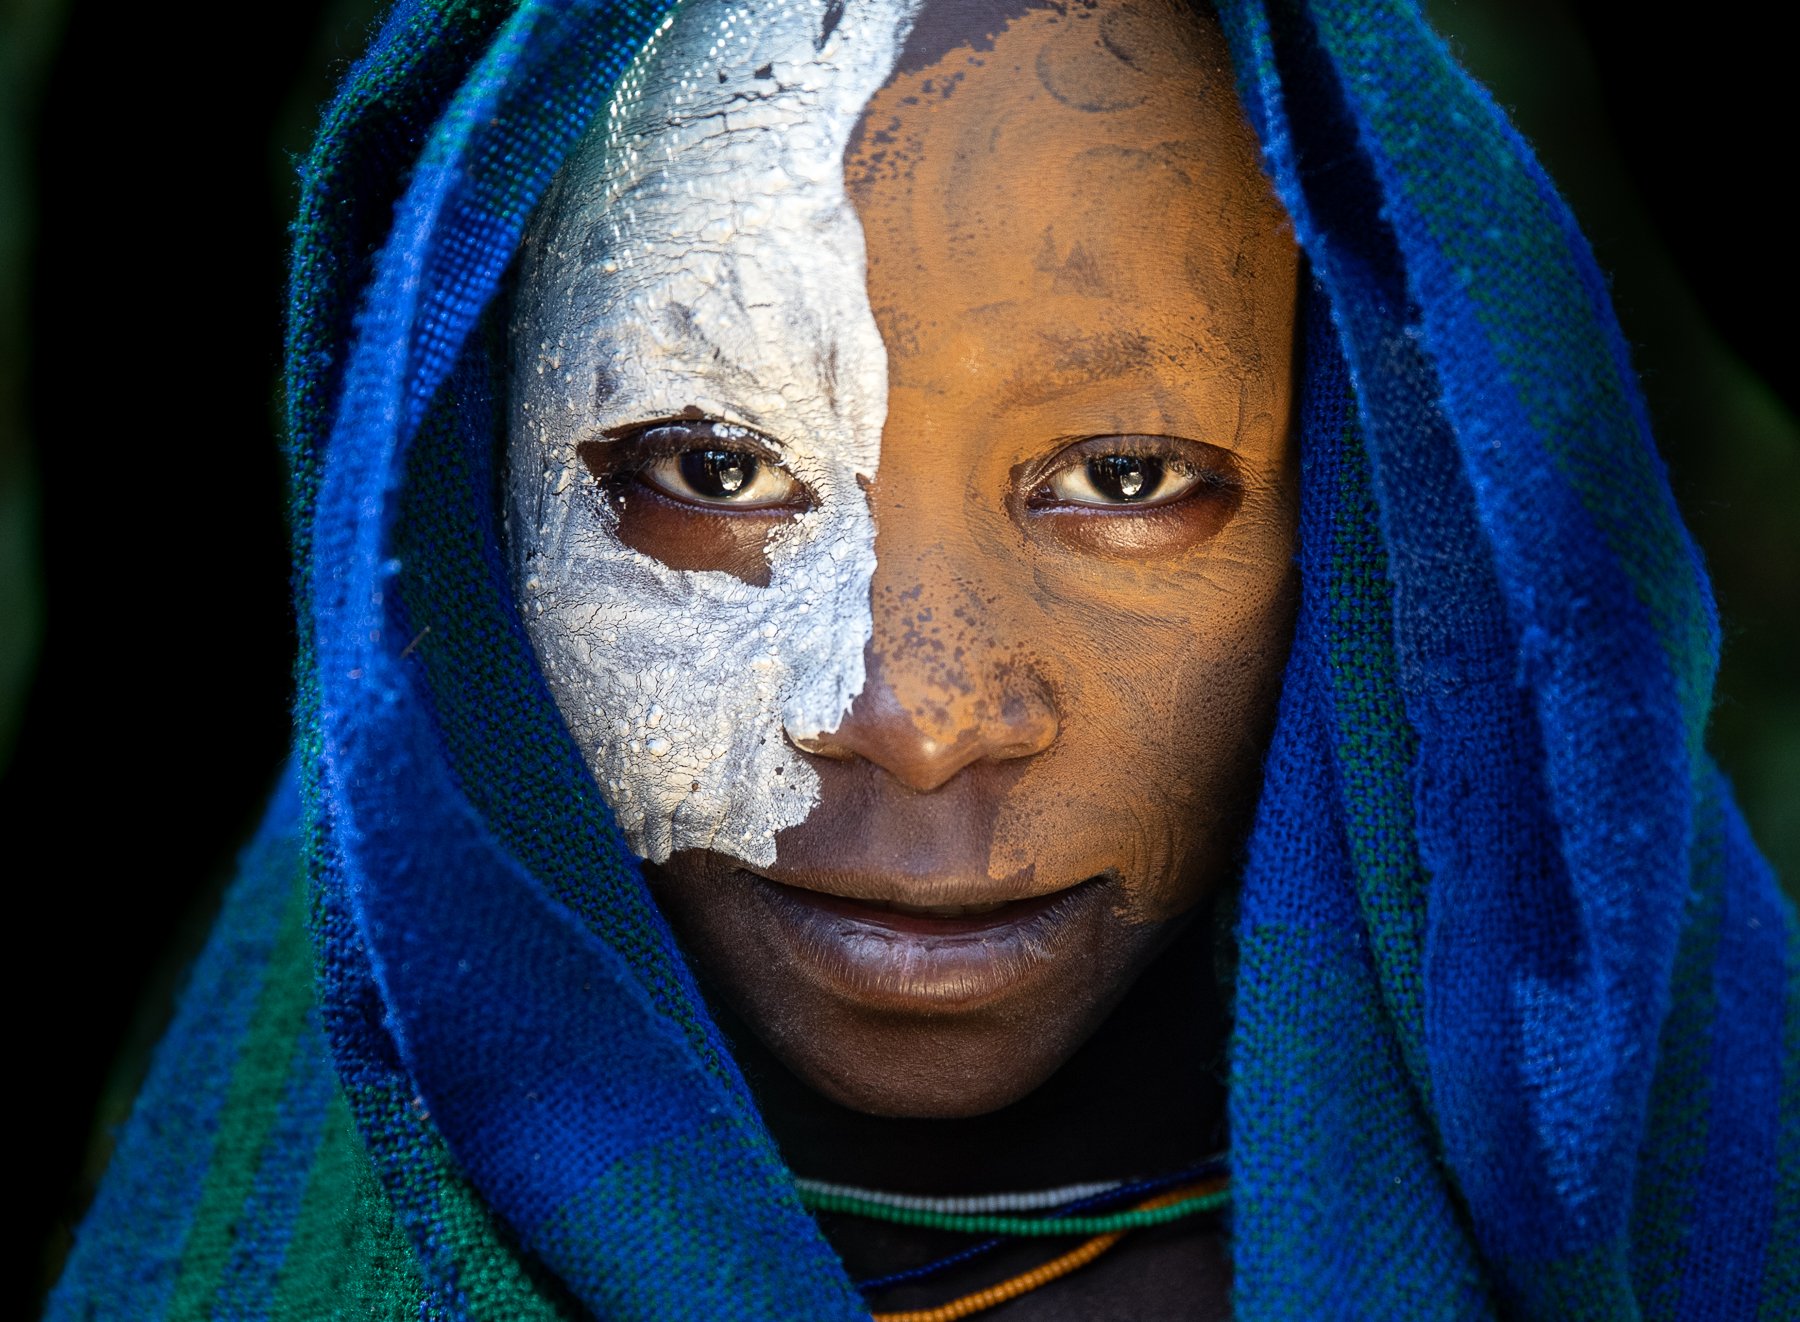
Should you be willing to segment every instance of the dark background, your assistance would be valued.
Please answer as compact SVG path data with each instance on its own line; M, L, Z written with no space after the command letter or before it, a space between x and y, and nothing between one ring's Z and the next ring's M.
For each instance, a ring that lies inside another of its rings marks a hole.
M286 225L296 197L293 169L331 84L363 44L374 0L312 0L255 8L198 0L171 7L98 0L5 0L0 12L0 819L10 907L17 1206L25 1209L0 1313L28 1315L62 1255L191 952L286 752L292 643L277 418ZM1745 23L1614 22L1601 4L1560 0L1437 0L1430 14L1539 147L1612 274L1680 500L1715 572L1728 638L1713 745L1737 783L1754 828L1790 885L1800 876L1800 667L1800 434L1795 424L1793 224L1784 189L1795 136L1785 44Z

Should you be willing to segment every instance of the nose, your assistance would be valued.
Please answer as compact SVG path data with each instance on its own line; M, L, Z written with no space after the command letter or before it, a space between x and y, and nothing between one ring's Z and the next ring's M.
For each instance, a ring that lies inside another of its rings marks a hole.
M788 737L802 751L837 760L861 759L878 766L913 791L929 794L972 765L1026 758L1047 749L1055 740L1059 726L1052 700L1034 668L1010 656L994 632L975 592L931 592L923 582L901 590L883 583L879 570L874 595L874 632L865 651L865 684L836 730L808 738Z

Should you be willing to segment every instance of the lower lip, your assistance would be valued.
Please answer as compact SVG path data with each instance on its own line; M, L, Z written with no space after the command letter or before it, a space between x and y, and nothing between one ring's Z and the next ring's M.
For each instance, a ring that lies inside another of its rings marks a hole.
M1013 902L982 914L945 917L880 909L835 896L784 885L758 877L767 905L793 954L807 970L834 990L853 999L901 1008L971 1008L1019 988L1069 947L1081 920L1097 908L1098 886L1093 880L1047 896Z

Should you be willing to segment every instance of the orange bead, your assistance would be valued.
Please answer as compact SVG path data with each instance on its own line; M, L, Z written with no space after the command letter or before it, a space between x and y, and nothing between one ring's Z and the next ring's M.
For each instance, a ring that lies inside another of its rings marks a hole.
M1072 1250L1033 1269L934 1308L873 1314L873 1322L954 1322L1011 1300L1050 1283L1093 1261L1122 1239L1127 1232L1119 1231L1094 1237ZM1168 1192L1138 1204L1134 1210L1147 1210L1167 1205L1220 1187L1224 1180L1214 1180Z

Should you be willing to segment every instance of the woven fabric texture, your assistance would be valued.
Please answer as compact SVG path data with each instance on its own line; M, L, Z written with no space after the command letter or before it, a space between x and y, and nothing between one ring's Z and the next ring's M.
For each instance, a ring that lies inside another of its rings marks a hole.
M1311 268L1302 425L1301 610L1243 880L1230 1096L1237 1315L1252 1322L1329 1318L1782 1319L1800 1316L1800 933L1702 745L1719 635L1704 571L1674 508L1600 271L1531 152L1405 0L1220 0L1243 100ZM495 298L532 209L629 60L673 10L667 0L402 0L329 109L304 175L291 287L288 424L300 647L295 762L188 987L50 1308L52 1318L857 1319L867 1312L809 1216L544 686L510 597L492 496L499 442Z

